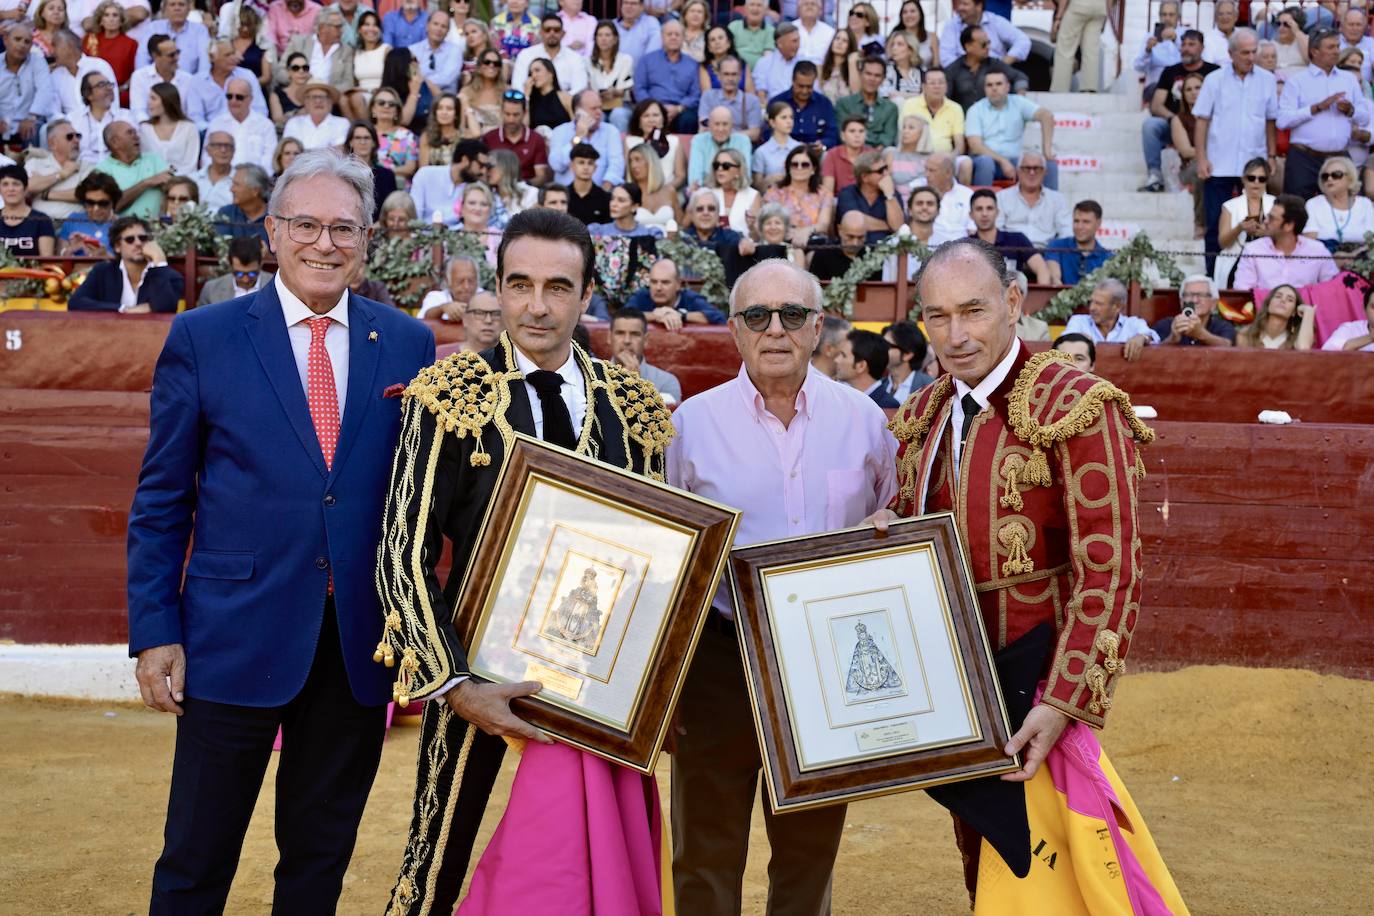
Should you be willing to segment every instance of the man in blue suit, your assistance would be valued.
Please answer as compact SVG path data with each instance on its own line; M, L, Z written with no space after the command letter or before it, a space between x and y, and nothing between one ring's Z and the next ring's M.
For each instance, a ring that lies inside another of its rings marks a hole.
M209 913L222 911L277 731L284 733L276 787L276 833L279 849L273 913L333 913L380 754L391 673L370 659L383 618L373 579L392 456L399 433L401 400L385 397L390 386L407 383L434 360L434 335L414 318L349 292L349 282L366 260L374 193L370 167L323 148L301 154L277 181L265 225L281 268L273 283L249 295L177 316L156 368L151 401L150 439L128 523L129 647L145 704L179 716L163 851L154 871L151 913Z
M158 244L152 240L150 227L142 218L132 216L120 218L110 228L109 241L117 259L96 264L79 287L73 293L68 304L68 311L113 311L123 313L175 313L184 291L184 279L167 264L167 258Z

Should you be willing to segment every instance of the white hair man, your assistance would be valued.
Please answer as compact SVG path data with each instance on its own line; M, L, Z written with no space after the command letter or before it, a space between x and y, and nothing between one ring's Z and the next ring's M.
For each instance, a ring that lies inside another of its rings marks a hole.
M223 109L209 124L207 135L222 131L236 138L232 164L252 163L262 168L270 175L273 171L273 161L277 140L276 127L268 117L253 108L253 89L257 85L256 80L236 78L228 80L223 91Z
M302 152L276 183L265 227L280 270L271 284L229 302L176 315L153 379L149 444L129 518L129 640L144 703L178 717L163 851L152 873L152 912L222 912L279 727L283 733L274 824L278 847L273 908L279 912L334 911L382 748L391 678L370 660L383 611L374 579L389 474L400 427L402 402L377 393L388 381L412 379L435 359L433 333L404 313L350 293L347 283L364 265L371 233L374 188L371 167L331 149Z
M677 435L668 450L668 481L676 487L744 509L735 543L740 545L851 526L895 496L894 444L881 409L858 389L833 383L809 364L824 321L819 282L804 269L784 260L768 260L743 273L731 292L729 327L744 364L736 378L685 401L673 416ZM679 910L685 913L740 913L742 874L760 766L759 751L740 658L734 606L724 591L717 595L678 703L672 770L674 889ZM831 874L845 819L845 805L779 816L765 805L764 818L771 847L769 901L774 912L828 913Z

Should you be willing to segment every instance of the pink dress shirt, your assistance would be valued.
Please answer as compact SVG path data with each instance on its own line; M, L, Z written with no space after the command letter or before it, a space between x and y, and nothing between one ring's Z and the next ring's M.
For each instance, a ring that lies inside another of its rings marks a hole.
M273 0L267 10L267 34L274 43L278 54L283 54L291 36L313 33L315 19L322 7L313 0L305 0L304 7L299 15L293 15L287 7L284 0Z
M1340 273L1333 259L1322 242L1300 235L1292 255L1285 256L1275 246L1271 238L1263 237L1247 243L1242 250L1234 281L1235 288L1243 290L1268 289L1286 283L1298 288L1326 281Z
M685 401L672 416L677 433L667 451L667 477L671 485L742 510L735 546L852 527L891 500L896 491L895 440L887 429L885 412L860 391L829 379L811 367L796 400L797 413L787 428L765 408L763 399L743 366L736 378ZM734 616L726 582L713 603L727 617Z

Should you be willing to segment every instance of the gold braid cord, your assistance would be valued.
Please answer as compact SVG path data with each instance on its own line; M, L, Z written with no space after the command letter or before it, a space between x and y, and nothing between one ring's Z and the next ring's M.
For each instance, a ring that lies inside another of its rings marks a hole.
M605 381L593 383L593 387L604 387L609 394L611 403L621 421L625 455L634 455L630 442L635 443L644 456L644 466L629 468L659 481L665 480L664 453L675 433L670 414L655 386L637 374L628 372L618 365L598 360L598 365L604 369Z
M898 463L898 477L900 482L899 497L904 500L914 499L920 468L922 444L941 408L953 389L953 384L950 375L943 375L934 383L924 409L917 416L915 409L917 402L916 398L910 398L889 422L887 426L904 448Z
M1024 507L1018 486L1053 486L1053 479L1045 449L1082 433L1095 423L1108 403L1116 403L1133 437L1142 444L1153 443L1156 433L1138 420L1128 394L1105 380L1096 380L1061 417L1043 425L1032 412L1031 399L1045 367L1061 362L1069 374L1082 377L1067 353L1050 349L1030 357L1019 374L1009 395L1008 420L1015 435L1031 446L1032 452L1028 460L1010 455L1000 469L1006 486L999 502L1003 508L1019 511ZM1138 456L1134 470L1138 478L1144 478L1144 462ZM1047 400L1040 412L1050 413L1055 407ZM1054 386L1064 376L1062 372L1047 384Z

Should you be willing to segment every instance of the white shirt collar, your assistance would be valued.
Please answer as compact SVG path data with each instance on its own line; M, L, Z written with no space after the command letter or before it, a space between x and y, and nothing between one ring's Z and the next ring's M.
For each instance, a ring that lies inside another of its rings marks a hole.
M1011 370L1019 351L1019 340L1014 337L1007 353L994 368L976 387L972 388L959 379L955 379L956 395L961 401L964 395L971 393L982 409L988 406L991 394L999 388Z
M279 272L275 277L273 282L280 301L287 326L291 327L313 317L328 317L348 328L348 311L347 306L349 289L345 288L335 306L323 316L318 316L298 297L286 287Z
M556 371L564 380L566 384L572 386L573 390L581 390L583 383L582 375L574 357L570 346L568 359ZM515 356L517 367L523 376L527 376L532 373L541 369L512 342L512 349Z

